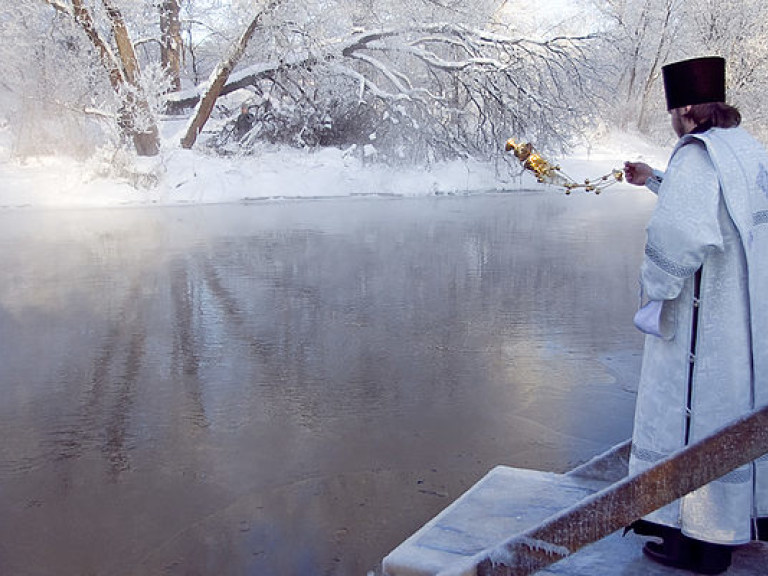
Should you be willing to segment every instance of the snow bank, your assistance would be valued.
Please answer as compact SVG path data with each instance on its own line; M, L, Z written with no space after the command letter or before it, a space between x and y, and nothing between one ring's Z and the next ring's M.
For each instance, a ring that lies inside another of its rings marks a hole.
M229 203L255 200L293 198L319 198L359 195L382 195L411 196L509 190L541 186L529 174L513 175L503 167L471 161L458 161L434 165L430 168L394 169L365 161L362 155L336 149L305 150L266 148L254 156L217 157L197 150L183 150L169 137L159 157L138 159L126 154L115 153L83 163L60 157L31 158L20 161L11 157L9 137L0 130L0 208L49 207L66 208ZM653 147L634 134L614 134L602 144L591 149L575 150L571 156L557 160L567 174L577 180L601 175L621 166L626 159L641 159L663 169L669 151Z

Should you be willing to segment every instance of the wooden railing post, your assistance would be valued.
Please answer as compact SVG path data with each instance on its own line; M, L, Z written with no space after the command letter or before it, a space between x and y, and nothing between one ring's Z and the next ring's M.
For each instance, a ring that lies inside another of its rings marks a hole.
M628 477L587 498L573 507L554 515L535 527L442 572L437 576L527 576L628 525L634 521L723 476L731 471L768 453L768 405L724 427L710 436L679 451L639 474Z

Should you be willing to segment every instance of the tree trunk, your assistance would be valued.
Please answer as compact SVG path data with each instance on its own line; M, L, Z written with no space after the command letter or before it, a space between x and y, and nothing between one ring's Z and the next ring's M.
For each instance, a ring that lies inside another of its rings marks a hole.
M118 53L123 66L125 79L132 89L125 97L126 101L127 122L125 123L126 135L130 137L139 156L156 156L159 152L159 141L158 130L140 82L140 71L137 57L123 17L118 8L111 4L111 0L102 0L109 19L118 49ZM147 125L142 129L141 124Z
M101 61L107 70L112 87L115 91L119 91L125 79L119 63L115 57L108 44L100 35L87 8L83 6L82 0L72 0L72 12L67 14L73 17L83 30L100 55ZM61 6L48 0L54 8L61 10Z
M153 130L145 132L141 132L134 130L132 136L132 140L136 151L139 156L156 156L159 152L159 136L156 126Z
M181 36L180 13L180 0L164 0L160 5L161 49L161 63L171 79L172 91L177 93L181 88L181 80L180 76L183 41Z
M660 68L669 51L669 43L671 35L670 29L674 13L675 5L674 0L668 0L665 7L664 17L661 29L658 32L658 42L654 57L644 85L639 114L638 119L638 126L641 131L647 131L649 128L647 120L653 90L657 83L660 76Z
M102 3L107 13L115 39L125 78L131 85L136 86L138 85L139 70L138 63L131 39L121 13L118 8L112 5L110 0L102 0Z
M111 0L101 0L107 12L118 49L117 56L110 48L109 44L100 34L90 12L84 5L82 0L72 0L71 6L57 0L45 0L49 5L73 18L96 48L107 71L112 87L122 101L118 122L121 132L132 141L139 156L153 156L159 153L159 132L150 112L150 107L139 82L140 71L131 39L121 13L111 4ZM140 117L145 122L137 122Z
M242 56L261 19L264 14L278 6L283 0L270 0L267 4L253 19L243 33L232 47L229 54L216 68L211 75L208 89L203 96L198 105L181 142L182 148L189 149L194 145L199 133L209 118L216 101L227 81L232 71Z

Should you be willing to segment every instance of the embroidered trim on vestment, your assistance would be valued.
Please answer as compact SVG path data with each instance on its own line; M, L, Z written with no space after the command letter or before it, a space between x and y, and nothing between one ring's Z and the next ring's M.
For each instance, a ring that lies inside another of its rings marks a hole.
M768 211L761 211L753 214L753 222L755 226L763 224L768 224Z
M739 484L751 482L752 478L752 474L751 469L747 468L748 469L735 470L714 481L729 484Z
M693 266L685 266L673 261L667 257L658 249L649 244L647 244L645 248L645 253L652 262L661 269L671 275L680 278L686 278L694 274L698 268Z
M631 454L639 460L655 463L667 457L670 454L664 454L660 453L650 450L639 447L633 444L631 448Z
M763 164L761 162L756 181L758 188L763 192L766 197L768 197L768 172Z

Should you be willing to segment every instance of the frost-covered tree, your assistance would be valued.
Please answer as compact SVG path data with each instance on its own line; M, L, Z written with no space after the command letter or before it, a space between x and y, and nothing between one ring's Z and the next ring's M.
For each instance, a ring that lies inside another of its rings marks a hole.
M183 53L183 44L181 22L181 5L180 0L160 0L157 4L160 20L161 65L168 75L172 90L177 91L181 89L181 72Z
M221 95L245 87L253 93L252 102L257 118L254 134L270 140L306 146L327 145L375 148L380 158L433 160L448 157L495 154L509 135L523 135L545 145L565 140L589 108L585 103L589 36L561 36L539 39L527 38L509 22L500 22L497 16L499 3L420 2L352 2L341 0L309 3L285 2L254 30L240 66L220 89ZM210 94L208 82L204 88L170 96L169 107L177 110L197 104L202 94Z
M159 15L152 2L125 2L113 0L24 0L0 5L0 25L3 41L0 45L0 72L7 82L9 96L6 101L10 128L14 134L14 153L33 154L62 152L80 155L92 153L95 147L110 141L115 144L124 142L142 155L154 155L158 149L156 114L159 109L161 92L168 90L168 82L160 64Z
M111 0L100 0L105 22L101 26L98 21L97 4L89 7L81 0L45 0L49 5L62 14L87 37L96 52L109 80L110 84L120 100L118 124L124 135L132 141L138 154L145 156L157 155L159 149L158 130L142 80L141 70L132 39L120 8Z
M765 40L768 36L768 4L762 0L701 0L700 10L694 12L687 21L690 37L697 47L697 54L718 54L726 58L728 63L727 86L729 99L741 109L751 129L768 140L768 106L768 44Z
M155 154L158 141L156 124L161 101L166 112L193 116L190 135L199 135L208 113L228 115L227 105L211 108L217 97L242 89L257 120L244 148L258 139L300 146L328 145L376 151L379 158L404 161L498 154L505 139L512 135L534 140L542 147L563 141L582 125L595 84L589 49L595 39L589 35L530 35L519 26L515 10L504 9L522 0L284 0L267 11L268 1L232 0L26 0L0 8L0 23L15 49L2 45L8 59L0 59L0 70L21 70L26 79L7 82L18 103L29 100L37 106L64 110L79 123L116 140L130 141L140 154ZM39 139L62 149L53 138ZM53 109L38 112L60 117Z
M768 32L768 4L760 0L595 0L593 4L604 16L603 49L597 54L602 63L615 67L614 82L606 74L605 83L615 89L614 116L622 126L635 125L643 132L668 137L670 133L664 102L661 67L670 61L715 54L725 57L728 63L728 99L740 107L756 132L765 124L768 94L765 89L765 80L768 76L768 46L763 40Z
M204 93L201 98L193 116L181 141L182 147L191 148L194 144L198 135L209 118L215 103L235 67L244 53L249 42L260 23L263 15L269 12L280 4L281 0L271 0L258 10L238 39L235 41L222 60L212 73Z
M604 46L604 59L614 64L616 81L611 83L615 87L617 96L616 104L619 111L619 121L622 126L631 123L638 125L641 130L648 131L657 119L653 112L658 108L658 100L661 94L659 86L662 65L669 59L684 16L683 9L690 9L690 2L683 4L682 0L605 0L597 3L608 19L607 31L603 38Z

